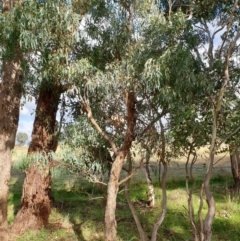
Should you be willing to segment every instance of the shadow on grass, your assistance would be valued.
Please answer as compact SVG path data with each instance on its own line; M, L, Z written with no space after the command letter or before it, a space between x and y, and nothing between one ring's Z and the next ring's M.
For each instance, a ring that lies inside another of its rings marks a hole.
M12 165L11 172L11 179L9 185L9 194L8 203L11 205L13 205L14 210L13 214L16 215L21 203L22 189L23 184L25 176L24 172L20 171L20 170L13 166Z
M56 207L56 213L60 214L62 218L54 217L46 228L46 237L51 239L52 235L63 229L63 222L65 218L71 225L72 234L66 238L62 238L61 240L97 241L104 240L104 211L105 205L102 197L103 195L101 191L96 189L93 192L93 185L75 178L70 175L64 176L62 172L58 177L53 177L53 185L52 192L56 202L54 206ZM178 203L179 199L184 199L184 206L188 205L186 204L185 179L175 180L167 180L168 199L168 208L166 217L158 233L158 240L178 241L185 240L191 240L191 229L186 210L181 202ZM116 213L117 217L119 237L123 240L138 240L139 236L133 218L127 204L123 193L120 189ZM213 241L222 240L236 241L239 240L240 232L237 226L240 220L236 215L228 218L217 216L213 224ZM137 208L140 218L142 224L146 233L150 234L154 223L161 211L160 207L161 199L161 190L156 181L156 196L158 205L155 209L143 208ZM11 195L9 201L14 207L15 214L20 204L22 185L24 178L24 173L12 167L12 179L10 185L10 191ZM224 208L228 205L226 202L226 177L216 177L211 180L211 185L217 204L225 204ZM130 188L131 199L134 200L146 199L147 186L143 178L141 182L133 182ZM194 194L198 195L202 180L197 180Z
M87 195L87 191L88 187L83 192L74 191L58 190L53 190L53 195L55 199L55 206L60 214L63 216L67 216L69 221L71 224L74 232L79 241L94 240L103 240L103 216L104 212L103 203L103 199L92 199ZM90 237L94 237L90 239Z

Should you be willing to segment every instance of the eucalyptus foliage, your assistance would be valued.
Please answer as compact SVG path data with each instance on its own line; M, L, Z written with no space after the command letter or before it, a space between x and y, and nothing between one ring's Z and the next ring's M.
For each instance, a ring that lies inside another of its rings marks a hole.
M32 165L37 166L39 170L48 170L49 172L49 161L55 159L56 155L53 152L48 154L44 153L37 152L30 155L25 156L20 156L18 161L16 162L15 166L21 170L21 171L25 171Z
M206 89L206 78L197 59L191 50L191 46L186 37L192 36L192 43L196 39L190 23L183 12L179 11L167 17L158 6L148 1L141 1L136 4L130 32L127 28L129 17L124 2L100 1L91 7L84 21L84 27L81 31L79 44L74 48L76 60L84 64L81 68L81 77L74 82L74 86L69 93L69 103L74 109L74 118L79 115L82 120L75 123L78 128L77 134L73 134L74 138L65 140L69 148L76 140L81 152L85 151L95 144L93 140L86 142L85 138L90 136L84 131L86 129L92 133L89 128L82 128L83 122L87 120L87 114L84 108L84 100L89 103L94 117L104 132L120 147L126 130L126 111L124 94L126 90L133 89L137 97L137 125L135 129L135 138L139 142L153 139L155 145L159 145L159 138L155 139L150 135L141 135L149 125L156 125L160 115L165 116L177 112L181 119L187 118L184 110L189 109L188 105L201 99L203 95L202 89ZM98 147L107 147L102 138L97 139ZM74 160L75 165L81 165L85 162L79 157L79 164ZM148 115L150 109L152 114Z
M69 123L64 129L64 137L63 141L60 146L60 150L57 154L59 159L63 161L63 165L71 172L86 179L90 181L95 182L100 179L103 181L103 175L110 165L109 161L110 154L108 150L109 145L106 141L102 140L101 136L95 131L88 121L86 117L82 116L76 119L74 123Z

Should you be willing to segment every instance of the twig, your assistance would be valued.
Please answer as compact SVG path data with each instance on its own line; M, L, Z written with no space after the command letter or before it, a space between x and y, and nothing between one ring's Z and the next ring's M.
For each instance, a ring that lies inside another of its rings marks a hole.
M225 155L216 161L213 165L215 165L219 162L224 158L226 157L227 153Z
M143 162L143 158L140 163L142 163L136 168L135 169L135 170L125 178L123 179L119 182L118 181L118 186L119 186L131 178L134 174L138 172L138 170L142 168L143 164L142 160Z
M221 145L222 144L226 141L236 133L238 132L239 129L240 131L240 126L237 128L224 139L218 144L216 148L219 148Z

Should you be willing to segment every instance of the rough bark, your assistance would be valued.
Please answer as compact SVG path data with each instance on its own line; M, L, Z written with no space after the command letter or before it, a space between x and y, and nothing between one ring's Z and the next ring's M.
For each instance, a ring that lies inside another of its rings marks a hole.
M231 165L231 169L234 182L234 188L238 191L239 191L240 185L240 158L239 147L237 147L233 144L232 143L229 147L230 157Z
M21 65L22 57L22 53L17 45L14 51L14 55L8 58L3 58L2 71L2 79L0 89L0 241L7 241L8 239L7 209L8 189L8 183L10 178L11 160L11 151L14 147L16 134L18 125L19 115L20 102L22 90L22 74L23 76ZM3 13L11 10L15 1L11 1L3 0L2 5Z
M21 207L17 215L12 228L12 232L15 234L22 234L29 230L35 230L40 229L47 224L49 215L51 210L51 204L49 196L50 192L51 184L51 177L49 174L49 170L48 166L44 167L40 171L38 165L33 165L28 169L26 171L26 177L24 181L23 187L23 191L21 203Z
M12 227L12 232L16 234L22 234L29 230L35 230L40 229L47 224L51 209L51 201L50 195L51 185L50 164L40 167L33 163L26 171L26 175L24 183L20 210L18 212ZM56 115L61 94L63 90L61 86L53 85L40 89L39 97L38 97L36 113L32 135L32 139L28 151L28 155L39 152L43 154L47 154L52 151L55 151L57 147L56 131Z
M57 84L54 84L47 87L41 88L38 99L37 103L36 114L33 127L32 136L32 140L29 146L28 154L36 152L44 152L48 153L52 151L56 151L57 147L56 130L57 127L56 116L61 95L64 90L62 86Z

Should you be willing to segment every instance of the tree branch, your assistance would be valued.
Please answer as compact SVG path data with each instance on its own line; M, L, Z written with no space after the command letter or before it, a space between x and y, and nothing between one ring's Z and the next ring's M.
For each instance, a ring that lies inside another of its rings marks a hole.
M225 35L221 46L220 49L219 54L219 58L223 49L223 47L225 43L229 32L232 24L233 20L234 13L238 4L238 0L235 0L232 10L232 12L229 18L229 19L226 32L224 35Z
M240 126L237 128L224 139L218 144L216 148L219 148L221 145L222 144L226 141L236 133L240 130Z
M119 186L130 179L134 174L138 172L138 170L142 168L143 160L143 159L140 161L140 165L137 167L136 167L134 171L133 171L126 177L119 182L118 181L118 186Z
M92 111L90 106L85 100L84 103L83 102L86 112L87 110L87 115L91 123L98 132L110 145L115 155L117 155L118 151L118 150L115 144L111 138L103 131L94 118L92 114Z

